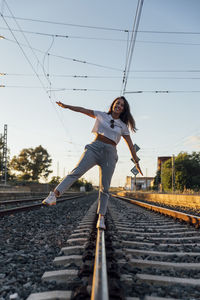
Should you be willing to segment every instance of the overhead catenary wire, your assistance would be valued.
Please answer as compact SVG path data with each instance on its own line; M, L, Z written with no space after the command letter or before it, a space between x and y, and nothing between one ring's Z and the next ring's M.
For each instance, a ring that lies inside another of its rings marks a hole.
M48 91L55 92L69 91L84 92L118 92L118 89L100 89L82 88L64 88L60 87L62 88L55 88ZM165 94L176 93L200 93L200 90L193 90L189 91L185 90L160 90L144 91L141 90L137 91L127 91L126 94L132 94L153 93L157 94L162 93L160 94L167 93ZM26 86L8 85L0 85L0 87L5 88L24 88L37 89L41 89L44 87L38 86ZM45 88L48 89L48 87Z
M137 35L137 31L138 29L142 11L143 4L144 0L138 0L138 2L135 17L134 21L132 34L131 36L131 40L129 44L128 55L127 53L126 61L125 65L123 78L122 83L121 94L124 94L125 92L129 74L131 64L132 60L133 54L134 49Z
M68 57L62 56L52 53L48 53L48 55L54 57L66 60L68 60L72 61L76 63L81 63L90 65L106 69L111 70L117 71L119 72L123 72L124 70L119 68L115 68L110 66L103 65L94 63L79 59ZM136 72L143 72L162 73L170 73L191 72L189 73L196 72L200 72L200 69L194 69L188 70L182 69L184 70L169 69L153 70L149 69L145 69L143 70L133 70L135 71L130 70L129 73ZM41 53L45 53L45 51L32 47L32 49ZM7 38L4 39L10 42L15 43L16 43L16 40L12 40ZM28 47L28 46L22 43L19 43L21 46Z
M121 79L121 76L115 76L93 75L82 75L64 74L51 74L53 73L47 75L50 77L68 78L81 79ZM140 76L129 76L129 79L143 79L147 80L151 79L155 80L159 79L160 80L166 80L164 79L171 80L169 79L176 80L200 80L200 77L173 77L175 76L169 77L164 77ZM4 72L0 73L0 76L17 76L28 77L35 76L34 74L12 73L2 73ZM40 74L38 75L41 77L44 75Z
M160 90L148 91L144 91L140 90L142 91L126 91L125 94L141 93L154 93L158 94L159 93L167 93L165 94L174 93L199 93L200 91L198 90L185 91L183 90Z
M68 136L68 134L65 127L62 119L61 119L59 114L55 107L55 105L51 100L51 96L50 98L49 92L46 88L44 84L40 78L32 63L28 57L24 50L18 41L11 29L8 23L5 19L1 12L0 14L6 25L9 29L11 34L22 52L23 55L30 66L34 73L38 79L40 83L42 88L46 93L48 97L48 98L53 106L54 110L55 110L58 117L65 131L67 136ZM4 2L6 5L8 9L13 17L14 19L14 17L6 1L7 0L4 0ZM30 49L34 50L33 49L30 45L30 44L26 38L27 37L24 37L28 44ZM40 62L34 52L35 51L33 51L34 55L37 59L40 65L41 65ZM50 83L48 78L46 77L50 85L51 87L51 83ZM16 23L19 29L21 27L19 26L16 21ZM71 143L73 142L69 141L67 142ZM24 34L22 35L24 36ZM5 87L4 85L3 87Z
M45 90L45 87L38 74L35 70L30 60L26 54L20 43L19 43L17 39L10 28L9 24L7 22L1 13L2 20L3 19L7 26L10 30L11 34L13 37L15 41L19 47L22 52L23 55L30 66L36 77L37 77L41 84L41 85Z
M80 36L67 34L61 34L49 33L33 31L24 30L20 30L12 28L11 28L13 32L21 32L34 35L38 35L42 36L58 38L70 39L74 39L93 40L117 42L126 42L127 44L127 39L111 38L100 37L94 36L96 37L84 36ZM200 46L200 43L195 43L179 42L163 41L141 40L137 40L137 43L160 44L177 45ZM2 27L0 27L0 30L8 30L8 28ZM124 33L127 33L129 37L130 34L130 31L128 31ZM128 37L128 42L130 42L129 38ZM143 31L137 31L141 33ZM165 32L161 32L159 33L163 33ZM144 32L147 33L149 32Z
M47 33L42 32L34 31L23 30L24 33L26 33L34 35L38 35L48 37L60 38L69 39L77 39L94 40L112 41L125 42L126 42L126 40L114 38L96 37L98 36L93 37L87 36L80 36L67 34L63 34ZM15 32L19 32L19 30L11 28ZM2 30L7 30L7 28L1 27L0 28Z
M134 70L134 72L199 72L200 70ZM174 91L128 91L128 93L143 93L147 92L156 93L161 93L177 92L178 91ZM62 57L58 56L60 58L69 59L76 62L88 63L88 62L70 58ZM32 48L35 50L39 51L43 53L46 53L38 49ZM189 91L179 91L178 92L191 92ZM49 56L53 55L50 53L48 53L48 57ZM101 67L106 67L107 69L107 66L102 66L101 64ZM123 70L117 69L117 71L121 71ZM81 90L79 89L71 89L74 90ZM197 92L199 91L190 91L192 92ZM76 74L74 77L78 77ZM54 55L52 56L56 56L56 55L52 54ZM92 65L96 65L98 64L94 64ZM108 68L110 68L109 66ZM86 79L86 76L85 77Z
M83 79L83 77L84 76L85 76L84 78L86 78L86 77L87 76L87 78L93 78L86 75L73 75L75 79L76 78L81 78L81 76L82 76ZM146 72L163 72L163 70L146 70ZM182 72L182 70L180 71L173 70L172 72ZM53 74L49 74L49 77L52 78ZM143 72L143 70L138 70L138 72ZM64 76L62 75L54 75L57 76ZM127 32L127 34L130 34L130 32ZM50 57L50 54L48 54L48 57ZM198 72L198 70L195 70L195 72ZM131 78L130 73L129 78L129 79ZM189 70L186 71L191 72L191 70L187 71ZM175 67L176 68L175 64L173 67ZM137 72L135 69L134 72ZM167 72L171 72L169 71L167 70ZM148 91L144 91L142 92L146 92ZM141 42L146 42L144 41L143 41ZM165 69L164 73L166 71ZM159 88L159 87L160 86L156 87ZM138 43L138 38L137 41ZM162 88L164 87L163 85ZM76 92L75 89L74 91ZM190 66L192 66L191 64ZM194 66L196 66L195 64ZM41 76L40 74L39 76ZM152 90L151 92L153 92ZM131 73L131 70L130 71ZM156 80L156 77L155 78ZM62 84L61 85L62 87Z
M91 29L100 30L112 31L125 32L132 32L135 31L130 29L124 28L126 29L120 28L114 28L102 26L96 26L79 24L75 24L62 22L58 22L46 20L21 17L19 17L15 16L15 19L26 21L44 23L66 26ZM144 33L163 34L172 34L191 35L200 35L200 31L173 31L153 30L137 30L138 33ZM8 15L4 15L5 18L13 18L13 17Z
M112 67L90 62L85 60L74 58L58 55L52 53L48 53L49 55L50 56L62 59L67 60L78 63L85 64L101 68L117 71L122 71L122 69ZM32 47L32 49L37 51L41 53L47 53L39 49ZM12 42L16 43L16 40L14 41L10 39L6 38L4 39L10 41L8 42ZM17 42L22 46L28 47L28 46L22 43Z
M12 30L6 21L3 15L1 13L1 15L9 30L17 43L26 59L31 67L31 68L34 72L34 73L37 77L39 79L40 83L44 89L45 91L45 87L38 74L35 70L32 63L25 52L15 36ZM21 29L20 25L17 22L13 14L6 1L7 0L4 0L4 2L7 8L12 16L12 17L15 21L16 24L18 28L25 40L29 48L30 50L31 48L32 53L34 56L37 62L42 68L43 71L43 67L40 62L38 58L25 35ZM45 76L49 84L50 86L50 84L49 80L47 76ZM49 98L49 95L48 96Z
M94 26L86 25L76 24L61 22L50 21L46 20L36 19L29 18L17 17L15 16L16 19L27 21L36 22L52 24L57 25L68 26L80 28L94 29L98 30L113 31L123 32L127 32L127 29L120 29L108 27L102 26ZM11 16L5 15L5 18L12 18Z

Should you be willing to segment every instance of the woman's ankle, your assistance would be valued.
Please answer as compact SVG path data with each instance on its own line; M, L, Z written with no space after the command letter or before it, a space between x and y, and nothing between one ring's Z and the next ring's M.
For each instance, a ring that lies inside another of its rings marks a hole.
M58 197L60 196L60 192L59 191L55 189L54 192L55 196Z

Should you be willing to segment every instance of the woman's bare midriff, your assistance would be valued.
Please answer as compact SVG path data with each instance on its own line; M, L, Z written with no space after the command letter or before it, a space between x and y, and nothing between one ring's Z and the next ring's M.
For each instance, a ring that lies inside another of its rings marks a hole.
M105 143L110 144L114 146L116 146L116 143L108 138L100 134L97 134L95 140L98 140Z

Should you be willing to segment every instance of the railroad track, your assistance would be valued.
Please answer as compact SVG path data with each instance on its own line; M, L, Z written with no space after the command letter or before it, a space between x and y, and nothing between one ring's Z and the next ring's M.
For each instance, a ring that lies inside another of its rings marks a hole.
M199 224L199 217L193 216L187 216L176 211L172 212L155 206L154 208L157 212L147 211L143 210L144 203L140 203L141 206L136 206L130 198L130 202L120 202L121 196L119 199L111 200L109 205L110 223L114 237L113 246L115 250L114 253L118 267L118 272L120 275L120 281L123 287L124 297L129 300L134 299L150 299L154 300L159 299L200 299L200 239L199 230L188 223L183 222L184 219L193 224ZM159 212L175 217L176 220L157 213ZM149 205L149 210L153 209L152 205Z
M179 220L176 213L175 219L167 217L157 212L153 212L130 202L126 199L112 197L109 203L106 221L107 231L96 229L97 215L96 217L97 201L95 201L79 224L73 231L66 242L66 246L62 248L59 256L54 258L55 269L44 273L42 277L42 282L56 282L58 289L43 289L42 292L30 294L27 300L64 299L85 299L100 300L115 299L138 300L165 300L179 299L189 300L200 299L200 239L199 230L194 226L198 221L193 223L190 215L187 220L194 224L184 223L185 217ZM194 220L199 218L194 216Z
M67 241L66 246L61 249L61 256L55 257L53 263L55 267L55 270L45 272L42 277L42 282L50 282L54 281L57 285L64 284L66 288L65 290L57 290L40 292L31 294L26 300L59 299L72 299L73 296L77 299L89 299L90 297L92 282L93 271L94 255L96 236L96 225L97 217L96 213L97 209L97 201L95 201L81 221L69 237Z
M4 201L0 201L0 216L5 216L3 215L11 214L27 210L30 210L40 208L42 205L43 207L42 200L48 195L44 196L45 195L38 197L33 197L22 199L8 200ZM65 194L56 201L59 203L67 200L74 199L81 196L85 194L86 193L67 193ZM24 205L24 203L28 203L28 205Z

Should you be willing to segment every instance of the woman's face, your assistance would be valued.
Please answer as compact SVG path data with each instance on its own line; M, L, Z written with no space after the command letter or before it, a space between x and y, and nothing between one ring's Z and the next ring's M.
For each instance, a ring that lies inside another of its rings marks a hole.
M113 111L114 112L120 115L124 110L124 100L120 98L115 101L112 109Z

